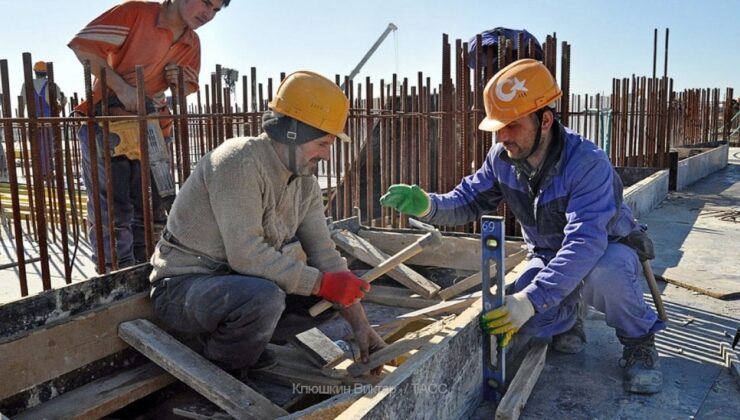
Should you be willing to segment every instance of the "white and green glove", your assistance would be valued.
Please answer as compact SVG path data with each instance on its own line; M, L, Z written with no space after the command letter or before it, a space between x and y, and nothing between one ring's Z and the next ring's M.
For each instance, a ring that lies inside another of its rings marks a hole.
M498 336L500 347L506 347L515 333L533 316L535 312L532 304L527 296L524 292L519 292L512 295L506 296L504 305L481 315L480 322L482 329L489 334Z

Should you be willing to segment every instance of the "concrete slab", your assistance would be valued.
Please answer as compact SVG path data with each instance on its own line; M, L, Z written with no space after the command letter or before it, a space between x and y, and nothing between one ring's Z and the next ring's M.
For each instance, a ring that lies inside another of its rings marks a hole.
M95 266L90 258L91 252L88 242L84 238L80 238L75 259L72 268L72 281L75 282L84 280L97 275L95 270ZM21 298L20 277L18 266L13 266L0 270L0 305ZM62 248L60 243L49 242L49 247L51 282L52 288L62 287L67 284L64 277L65 273ZM17 262L17 255L15 241L4 228L0 228L0 266ZM26 265L28 291L30 296L42 292L41 262L34 262ZM23 240L25 255L27 260L39 257L39 245L27 234ZM72 241L69 246L71 253L74 248Z
M648 231L656 245L656 258L652 263L655 273L662 276L668 281L718 298L729 299L740 297L740 261L737 245L740 235L740 148L730 148L729 166L688 187L685 191L669 193L665 201L647 215L639 219L641 223L648 225Z

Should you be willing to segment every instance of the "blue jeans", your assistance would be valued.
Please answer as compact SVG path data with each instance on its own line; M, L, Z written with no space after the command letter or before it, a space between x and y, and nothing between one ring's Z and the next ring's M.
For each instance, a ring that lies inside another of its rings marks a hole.
M198 335L203 338L204 344L203 355L226 369L240 369L251 366L255 363L271 338L285 307L286 294L273 282L262 278L233 274L196 274L178 276L165 279L158 286L153 288L151 296L155 314L171 329L191 336Z
M538 337L548 337L568 331L576 323L576 304L580 299L606 315L606 324L615 329L617 336L631 338L640 337L666 328L665 323L658 318L656 313L645 302L643 297L641 264L634 250L622 243L609 243L604 254L575 291L565 298L559 305L541 313L537 313L522 327L521 331ZM515 291L520 291L530 284L539 271L545 266L554 255L540 255L532 258L524 271L515 284Z

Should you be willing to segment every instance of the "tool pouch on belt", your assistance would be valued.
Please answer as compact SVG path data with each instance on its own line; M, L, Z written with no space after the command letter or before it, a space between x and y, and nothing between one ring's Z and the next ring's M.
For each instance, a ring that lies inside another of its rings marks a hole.
M646 233L647 227L642 224L639 229L631 232L631 233L619 241L635 250L638 256L641 261L651 260L655 258L654 245L652 241Z
M164 199L175 195L175 186L174 179L170 170L170 160L169 151L158 119L148 119L146 125L147 132L146 136L148 147L150 169L160 197ZM141 160L140 145L141 138L139 121L133 120L131 121L117 121L109 123L109 139L112 158L123 156L130 160ZM110 97L108 103L110 107L109 114L114 115L133 115L123 109L123 106L116 97ZM153 101L147 98L146 105L146 111L148 115L157 114ZM100 103L95 114L101 113ZM98 148L102 158L102 143Z

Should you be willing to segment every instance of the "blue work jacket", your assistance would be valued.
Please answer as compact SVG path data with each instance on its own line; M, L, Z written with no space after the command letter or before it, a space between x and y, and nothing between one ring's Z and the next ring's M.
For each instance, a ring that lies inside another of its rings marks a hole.
M530 253L550 262L524 290L538 312L543 312L559 303L575 289L603 255L608 243L621 239L639 228L629 208L623 202L623 187L606 154L590 141L556 123L553 129L561 144L559 157L543 175L537 191L531 191L527 177L508 157L507 153L500 144L494 144L480 169L463 179L455 189L445 194L431 194L431 211L422 219L433 224L452 226L478 220L482 215L495 213L501 200L505 200L519 222Z

